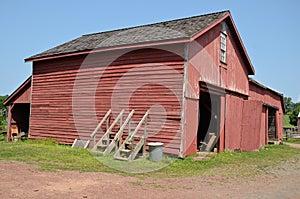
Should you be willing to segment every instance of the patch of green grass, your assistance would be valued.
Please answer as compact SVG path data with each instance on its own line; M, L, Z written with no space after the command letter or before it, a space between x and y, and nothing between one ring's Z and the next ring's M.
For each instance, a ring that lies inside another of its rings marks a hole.
M299 144L300 144L300 139L298 138L291 138L287 140L284 140L284 142L292 143Z
M59 145L54 142L50 140L29 140L24 142L4 143L0 143L0 161L18 161L30 164L38 165L41 170L53 171L58 170L78 170L83 172L88 171L97 171L112 172L113 170L105 166L95 159L87 150L83 149L74 149L69 146Z
M211 176L215 175L233 177L246 177L258 175L271 167L295 157L300 158L300 149L296 149L285 145L270 145L256 152L226 152L217 154L216 158L212 158L205 161L194 161L192 160L196 155L189 156L184 159L180 159L164 157L163 161L156 162L152 162L147 159L139 159L131 162L119 161L113 159L113 154L104 157L100 156L93 156L87 149L76 149L69 146L60 145L52 140L29 140L22 142L8 143L0 142L0 161L18 161L39 166L39 169L48 171L67 170L76 170L84 172L94 171L95 172L117 172L123 175L133 175L132 173L140 173L135 175L142 179L150 177L159 178L177 177L200 176L207 175ZM148 173L141 173L141 172L150 172Z
M175 158L171 158L167 156L163 156L163 160L155 162L150 161L148 158L143 158L137 159L133 161L119 161L114 159L114 155L112 152L110 155L106 156L96 156L96 157L101 163L114 169L125 173L138 174L151 172L165 167L169 165L176 160Z
M254 176L259 174L264 171L269 167L271 167L297 156L299 157L300 149L295 149L288 146L282 145L271 145L262 149L257 152L226 152L218 154L217 157L206 161L192 161L192 158L196 155L189 156L184 159L178 159L172 164L168 167L163 168L163 169L150 174L151 176L172 177L193 176L210 175L214 175L236 177L236 176L243 177Z
M283 117L283 127L286 128L294 128L296 127L290 124L289 114L285 114Z

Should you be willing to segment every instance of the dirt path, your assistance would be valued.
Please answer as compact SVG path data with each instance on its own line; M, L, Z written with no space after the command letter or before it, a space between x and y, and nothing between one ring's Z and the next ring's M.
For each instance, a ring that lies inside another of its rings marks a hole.
M291 143L285 142L284 143L284 144L294 148L300 148L300 144Z
M122 176L116 174L100 173L82 173L75 171L71 171L49 172L39 171L33 166L15 162L0 162L0 198L183 198L187 199L192 198L300 198L300 158L288 162L270 170L268 175L260 176L250 179L241 179L227 178L219 176L160 179L142 179L134 177Z

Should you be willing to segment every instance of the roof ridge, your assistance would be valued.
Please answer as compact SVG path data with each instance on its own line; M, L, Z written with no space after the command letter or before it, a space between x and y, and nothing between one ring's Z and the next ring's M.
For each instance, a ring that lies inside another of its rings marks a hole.
M271 90L271 91L283 96L283 93L280 92L275 89L272 88L254 79L255 78L248 77L249 81L254 83L255 84L256 84L265 89Z
M85 34L81 35L83 36L90 36L100 34L106 33L110 33L118 31L127 30L135 28L145 27L147 26L161 24L176 21L180 21L194 18L207 16L212 15L224 13L229 12L230 14L230 10L223 10L225 11L220 11L212 13L208 13L200 15L197 15L189 17L181 18L165 21L158 22L152 23L141 25L135 26L124 28L117 29L113 30L109 30L101 32Z

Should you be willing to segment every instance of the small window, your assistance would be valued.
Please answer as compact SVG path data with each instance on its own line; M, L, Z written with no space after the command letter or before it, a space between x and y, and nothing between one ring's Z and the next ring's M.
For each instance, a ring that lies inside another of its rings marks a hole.
M226 42L226 34L222 33L221 32L220 39L221 37L221 42L220 57L220 61L224 63L226 63L226 47L227 49Z

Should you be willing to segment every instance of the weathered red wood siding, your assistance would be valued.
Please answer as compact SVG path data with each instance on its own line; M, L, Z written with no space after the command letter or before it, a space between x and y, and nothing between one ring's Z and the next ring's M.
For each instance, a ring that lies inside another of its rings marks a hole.
M149 49L137 50L123 54L119 52L98 53L87 57L83 56L76 56L45 61L34 62L33 67L33 84L30 129L30 138L39 138L52 137L63 143L71 144L78 136L87 139L98 123L91 119L95 113L99 122L108 110L113 107L113 117L115 117L122 108L126 109L125 117L131 109L137 110L133 118L133 122L137 123L148 109L156 106L150 114L148 129L149 137L148 141L159 141L164 143L166 152L178 154L180 143L180 136L181 102L182 98L178 98L178 94L182 96L183 60L180 50L184 48L181 45L172 47L172 51L178 50L179 55L163 50L155 49ZM74 101L81 106L75 107L76 111L71 107ZM165 120L164 124L159 124L159 120ZM75 86L77 94L73 93ZM120 54L116 59L112 59ZM95 111L92 110L93 106Z
M243 116L241 134L241 147L240 149L244 151L255 151L259 150L260 146L260 135L261 119L261 115L263 106L261 101L251 100L244 100L243 103Z
M184 135L185 133L184 155L196 153L197 148L196 139L198 125L194 124L198 122L199 102L199 94L200 90L199 85L199 81L203 81L220 87L229 92L226 96L226 104L220 106L224 109L219 111L226 114L221 115L220 121L225 121L220 124L221 133L222 137L221 142L220 149L227 148L233 149L240 148L241 142L239 138L241 131L241 124L242 112L236 109L236 106L243 106L243 97L238 97L229 93L235 93L241 96L245 96L249 94L248 71L245 61L244 63L241 53L238 49L235 37L228 26L222 26L222 24L218 24L205 33L189 46L188 53L188 64L186 85L185 89L184 110ZM220 33L225 30L222 28L226 27L227 41L227 63L225 64L220 62Z
M243 105L244 105L243 101L240 97L232 95L227 94L226 97L226 108L225 129L225 148L228 149L232 150L239 149L241 148L242 132L243 109Z
M9 98L5 105L19 104L26 103L30 103L31 93L31 83L30 79L25 83L24 81L24 84L22 88L18 88Z
M261 140L266 138L261 136L260 131L262 125L263 114L263 103L260 101L244 99L240 97L232 95L226 95L226 111L225 134L225 148L231 150L257 151L260 147L266 145Z
M283 104L282 96L268 89L262 87L252 82L250 82L249 95L249 100L255 100L260 101L264 103L279 108L276 112L276 132L278 139L282 139L282 135L283 115L284 115L283 110ZM267 118L268 114L266 114L266 111L262 111L262 115L261 117L264 122L262 123L260 131L261 135L261 144L265 143L266 144L267 143L267 139L263 139L267 134L267 126L268 126L267 122Z
M222 30L222 25L218 24L209 31L204 34L196 40L197 43L191 45L189 51L189 69L194 71L190 75L191 83L193 80L200 81L204 81L211 84L216 85L228 90L246 95L248 95L249 90L248 75L248 70L246 65L242 58L241 53L238 49L237 45L233 36L229 28L226 28L227 40L227 63L225 64L220 61L220 34ZM199 91L198 84L192 84L194 91Z

